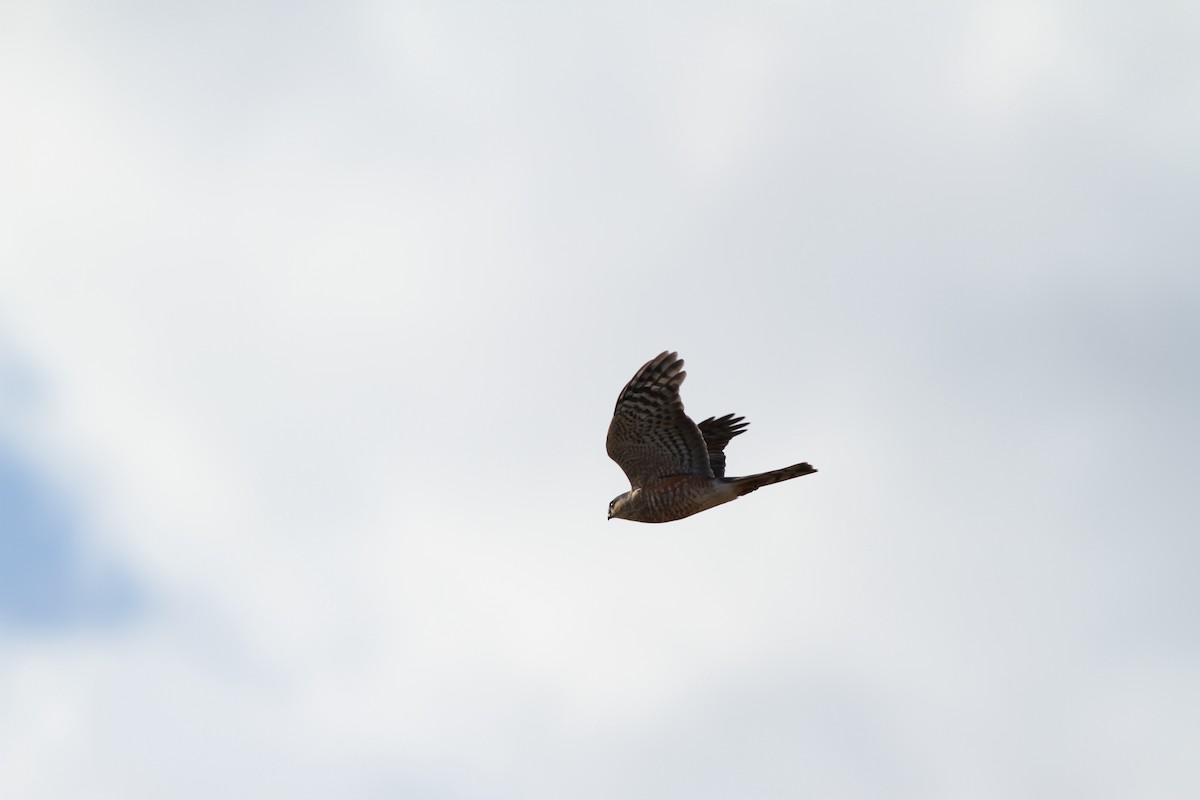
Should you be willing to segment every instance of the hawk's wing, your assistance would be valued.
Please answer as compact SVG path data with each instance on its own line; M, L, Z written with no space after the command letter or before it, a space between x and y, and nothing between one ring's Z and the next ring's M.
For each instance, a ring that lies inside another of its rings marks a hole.
M712 471L715 477L724 477L726 464L724 449L732 438L744 432L750 423L744 421L744 417L736 417L732 414L728 414L720 418L709 418L699 423L698 427L705 441Z
M639 488L657 479L672 475L691 474L712 477L713 473L704 439L698 427L685 413L678 391L687 373L682 370L683 362L675 352L664 352L644 365L624 388L618 398L607 438L607 452L626 474L633 488Z

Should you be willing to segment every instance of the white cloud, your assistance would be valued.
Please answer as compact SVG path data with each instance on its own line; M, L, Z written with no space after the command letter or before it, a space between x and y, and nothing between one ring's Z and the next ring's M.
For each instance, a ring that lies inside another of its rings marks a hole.
M1189 507L1182 484L1196 384L1180 378L1195 311L1194 234L1180 204L1195 190L1191 151L1155 144L1182 140L1186 114L1123 119L1118 110L1155 86L1154 110L1183 105L1198 61L1180 54L1121 81L1105 22L1065 8L874 9L577 9L349 6L333 15L265 5L195 10L130 9L128 22L61 4L21 12L23 48L6 48L4 93L24 122L2 133L12 215L0 247L0 307L7 340L48 387L24 441L87 509L89 544L133 571L148 595L146 616L120 631L5 637L0 662L0 769L18 796L561 797L777 797L1146 796L1193 790L1185 711L1195 704L1193 590L1183 570ZM730 454L732 469L754 471L809 458L822 472L669 527L605 523L602 509L624 480L602 451L612 398L642 360L669 346L688 358L688 411L745 413L755 425Z

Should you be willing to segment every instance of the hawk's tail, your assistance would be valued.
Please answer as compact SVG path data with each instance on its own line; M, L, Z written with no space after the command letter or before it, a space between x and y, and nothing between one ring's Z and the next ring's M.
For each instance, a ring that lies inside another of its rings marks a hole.
M737 489L737 496L742 496L765 486L799 477L817 472L808 462L798 464L764 473L729 479L729 483Z

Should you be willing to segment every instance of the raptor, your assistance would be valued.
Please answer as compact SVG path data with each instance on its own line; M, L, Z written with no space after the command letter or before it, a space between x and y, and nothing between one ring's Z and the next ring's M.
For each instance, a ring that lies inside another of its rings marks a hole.
M697 425L685 413L679 391L686 374L677 352L664 352L641 367L619 394L607 438L607 453L623 469L631 484L631 490L610 501L608 517L651 523L662 523L681 519L735 499L768 485L817 472L807 461L777 470L740 477L725 477L725 448L732 438L743 433L749 423L732 414L704 420Z

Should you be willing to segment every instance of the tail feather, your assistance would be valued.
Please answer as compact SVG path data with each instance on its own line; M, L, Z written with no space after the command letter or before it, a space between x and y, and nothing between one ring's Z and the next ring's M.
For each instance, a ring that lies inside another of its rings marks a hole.
M765 486L799 477L817 472L808 462L798 464L771 471L747 476L728 479L738 491L737 496L742 496Z

